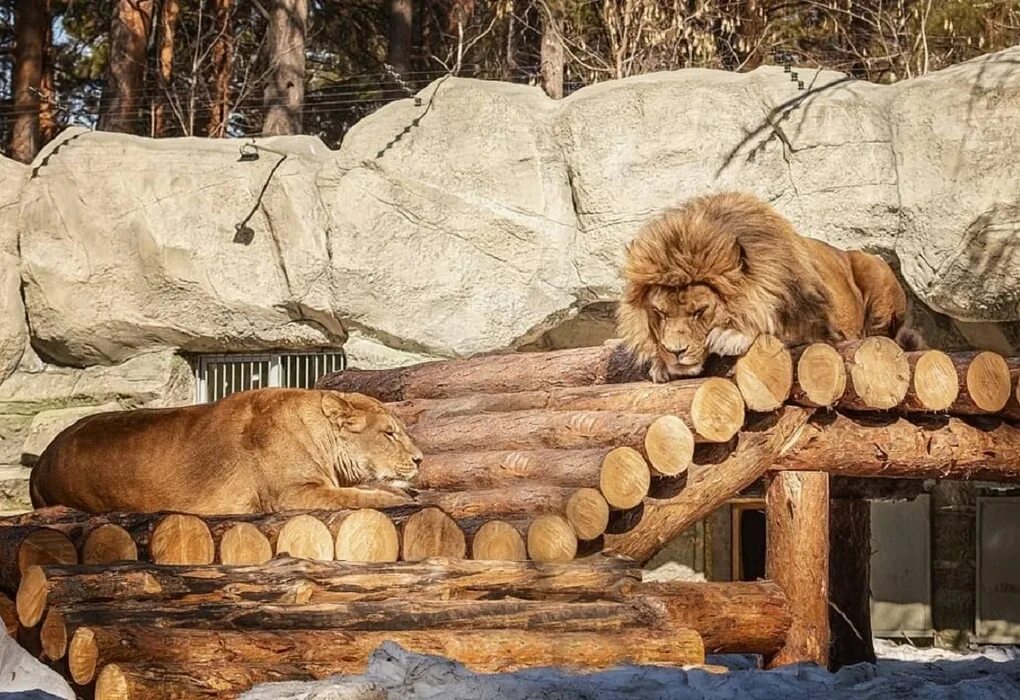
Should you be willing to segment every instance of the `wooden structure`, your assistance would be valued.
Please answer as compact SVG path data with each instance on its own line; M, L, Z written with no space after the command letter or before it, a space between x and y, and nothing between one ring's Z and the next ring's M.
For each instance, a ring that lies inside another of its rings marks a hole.
M414 651L443 654L483 672L552 664L594 669L621 663L702 664L706 652L757 652L771 665L805 661L836 665L870 658L866 493L836 492L831 475L868 479L950 477L963 479L1020 480L1020 437L1016 363L990 353L905 353L885 338L789 350L764 336L741 359L717 363L710 376L654 386L616 344L570 351L494 356L381 371L347 371L322 378L320 387L364 392L388 402L424 453L417 504L393 509L203 517L178 513L88 515L56 507L0 521L0 593L5 622L25 643L98 698L233 696L257 682L358 672L381 640L393 640ZM641 583L639 568L667 542L744 490L763 483L768 527L767 581L752 583Z

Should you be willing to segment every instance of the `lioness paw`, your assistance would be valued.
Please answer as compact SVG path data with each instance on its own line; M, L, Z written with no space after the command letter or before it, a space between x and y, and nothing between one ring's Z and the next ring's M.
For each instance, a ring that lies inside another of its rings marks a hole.
M358 495L359 507L368 508L381 508L411 504L414 500L413 496L401 489L383 484L378 484L368 488L360 487L356 489Z

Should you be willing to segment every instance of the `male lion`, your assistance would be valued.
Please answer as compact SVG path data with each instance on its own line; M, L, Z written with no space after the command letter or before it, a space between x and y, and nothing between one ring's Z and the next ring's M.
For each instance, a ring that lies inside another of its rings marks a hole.
M749 194L730 192L694 198L648 222L626 248L625 290L618 311L618 331L640 362L651 362L650 375L656 383L701 373L708 355L741 355L760 333L774 334L788 345L859 338L877 334L896 338L903 346L919 344L919 336L904 327L906 296L890 267L877 256L858 251L842 251L820 241L800 236L788 221L766 203Z
M90 512L122 511L145 512L172 510L201 514L232 514L292 509L378 507L407 503L411 498L398 488L416 475L422 456L401 425L380 402L363 395L320 390L266 389L236 393L215 403L173 408L110 412L83 418L59 434L42 454L31 475L30 488L34 507L62 505Z

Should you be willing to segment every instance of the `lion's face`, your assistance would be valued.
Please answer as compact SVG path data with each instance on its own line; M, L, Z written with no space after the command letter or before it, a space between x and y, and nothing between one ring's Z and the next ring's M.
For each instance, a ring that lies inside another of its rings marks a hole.
M348 485L378 481L393 482L407 486L416 477L423 455L411 440L401 422L390 414L381 402L360 394L330 392L323 400L323 411L339 430L340 443L339 448L343 453L342 476Z
M711 350L713 330L725 328L729 319L729 314L721 298L708 285L695 284L681 288L660 286L652 288L647 297L648 323L656 342L658 357L672 376L692 375L700 371Z

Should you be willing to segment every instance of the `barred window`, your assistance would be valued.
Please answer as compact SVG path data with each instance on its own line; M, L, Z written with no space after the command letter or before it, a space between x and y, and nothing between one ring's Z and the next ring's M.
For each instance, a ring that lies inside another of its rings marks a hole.
M243 354L229 354L201 355L194 360L196 387L196 401L202 403L215 401L240 391L269 387L312 388L320 377L328 373L346 368L346 359L343 350L335 351Z

